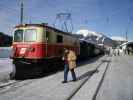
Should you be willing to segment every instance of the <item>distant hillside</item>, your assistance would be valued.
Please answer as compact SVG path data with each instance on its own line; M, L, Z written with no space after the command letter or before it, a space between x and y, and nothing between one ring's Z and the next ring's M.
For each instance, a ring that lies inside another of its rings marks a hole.
M11 46L12 42L12 37L3 33L4 32L0 32L0 47L6 47L4 46L8 47L6 46Z

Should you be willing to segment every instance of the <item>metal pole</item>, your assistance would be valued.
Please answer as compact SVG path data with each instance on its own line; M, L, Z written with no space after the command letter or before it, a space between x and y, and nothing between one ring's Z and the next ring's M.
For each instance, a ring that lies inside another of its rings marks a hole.
M23 24L23 1L21 1L21 6L20 19L20 24Z
M127 32L126 30L126 43L128 41Z

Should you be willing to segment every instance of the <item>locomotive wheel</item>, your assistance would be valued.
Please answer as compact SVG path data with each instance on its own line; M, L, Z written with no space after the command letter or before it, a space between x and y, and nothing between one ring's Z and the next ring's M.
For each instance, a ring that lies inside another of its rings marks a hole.
M49 69L47 70L50 70L52 72L56 72L64 68L63 63L63 61L61 59L57 58L50 60L47 61L47 66Z
M30 79L35 78L42 77L43 73L43 72L42 68L38 65L37 64L33 64L27 65L25 64L21 65L23 64L19 65L21 64L16 64L16 68L15 79Z
M14 64L15 68L14 67L15 71L14 77L15 79L19 79L23 78L23 71L24 73L23 69L22 64L18 62Z
M34 64L36 63L32 64L25 64L18 61L14 61L12 66L13 66L12 72L10 74L10 79L28 79L32 78L41 77L45 74L43 70L44 66L45 65L38 63L40 64Z
M42 77L46 75L52 74L58 71L63 69L64 67L63 61L61 59L57 59L58 58L54 59L48 59L38 63L26 64L22 63L18 61L14 61L13 64L14 62L13 66L13 70L11 74L10 73L10 78L13 79L26 79L33 78Z

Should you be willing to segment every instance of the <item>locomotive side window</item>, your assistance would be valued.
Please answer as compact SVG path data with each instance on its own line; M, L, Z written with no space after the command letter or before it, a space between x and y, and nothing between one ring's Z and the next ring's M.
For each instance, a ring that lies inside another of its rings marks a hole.
M16 30L14 34L14 42L22 42L23 40L23 30Z
M46 41L49 42L50 42L50 32L46 30Z
M36 41L37 36L36 31L35 29L26 29L24 33L24 41L27 42L32 42Z
M62 43L63 41L63 36L59 35L57 35L57 43Z

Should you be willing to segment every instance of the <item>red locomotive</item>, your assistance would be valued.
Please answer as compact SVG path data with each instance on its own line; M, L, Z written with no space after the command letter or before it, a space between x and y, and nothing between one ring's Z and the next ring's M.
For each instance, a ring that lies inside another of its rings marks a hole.
M46 24L23 24L25 25L20 25L16 26L14 30L13 43L12 45L13 49L12 58L15 65L18 63L25 63L29 64L36 63L45 62L46 59L54 59L61 58L63 51L64 48L67 48L75 51L75 52L78 56L80 52L80 44L78 39L73 36L73 34L66 32L64 32L53 27L49 26ZM20 66L16 66L14 67L18 67Z
M53 27L49 26L46 24L25 24L23 25L19 25L15 27L14 32L12 48L12 52L13 50L11 57L15 66L14 69L16 73L11 73L11 76L15 77L14 76L14 75L19 77L20 72L25 72L23 69L29 72L27 69L31 70L35 68L39 69L39 73L40 71L42 73L47 70L49 71L59 69L59 67L55 66L56 64L63 65L57 62L62 62L61 59L64 49L65 48L73 50L76 54L80 60L85 59L86 59L99 55L104 54L104 49L99 47L96 45L90 42L88 42L85 40L81 40L75 37L76 36L72 34L67 32L64 32L60 30ZM24 62L25 66L21 66ZM35 72L38 72L38 71L35 70ZM52 62L54 65L51 64ZM48 68L49 63L50 65Z

